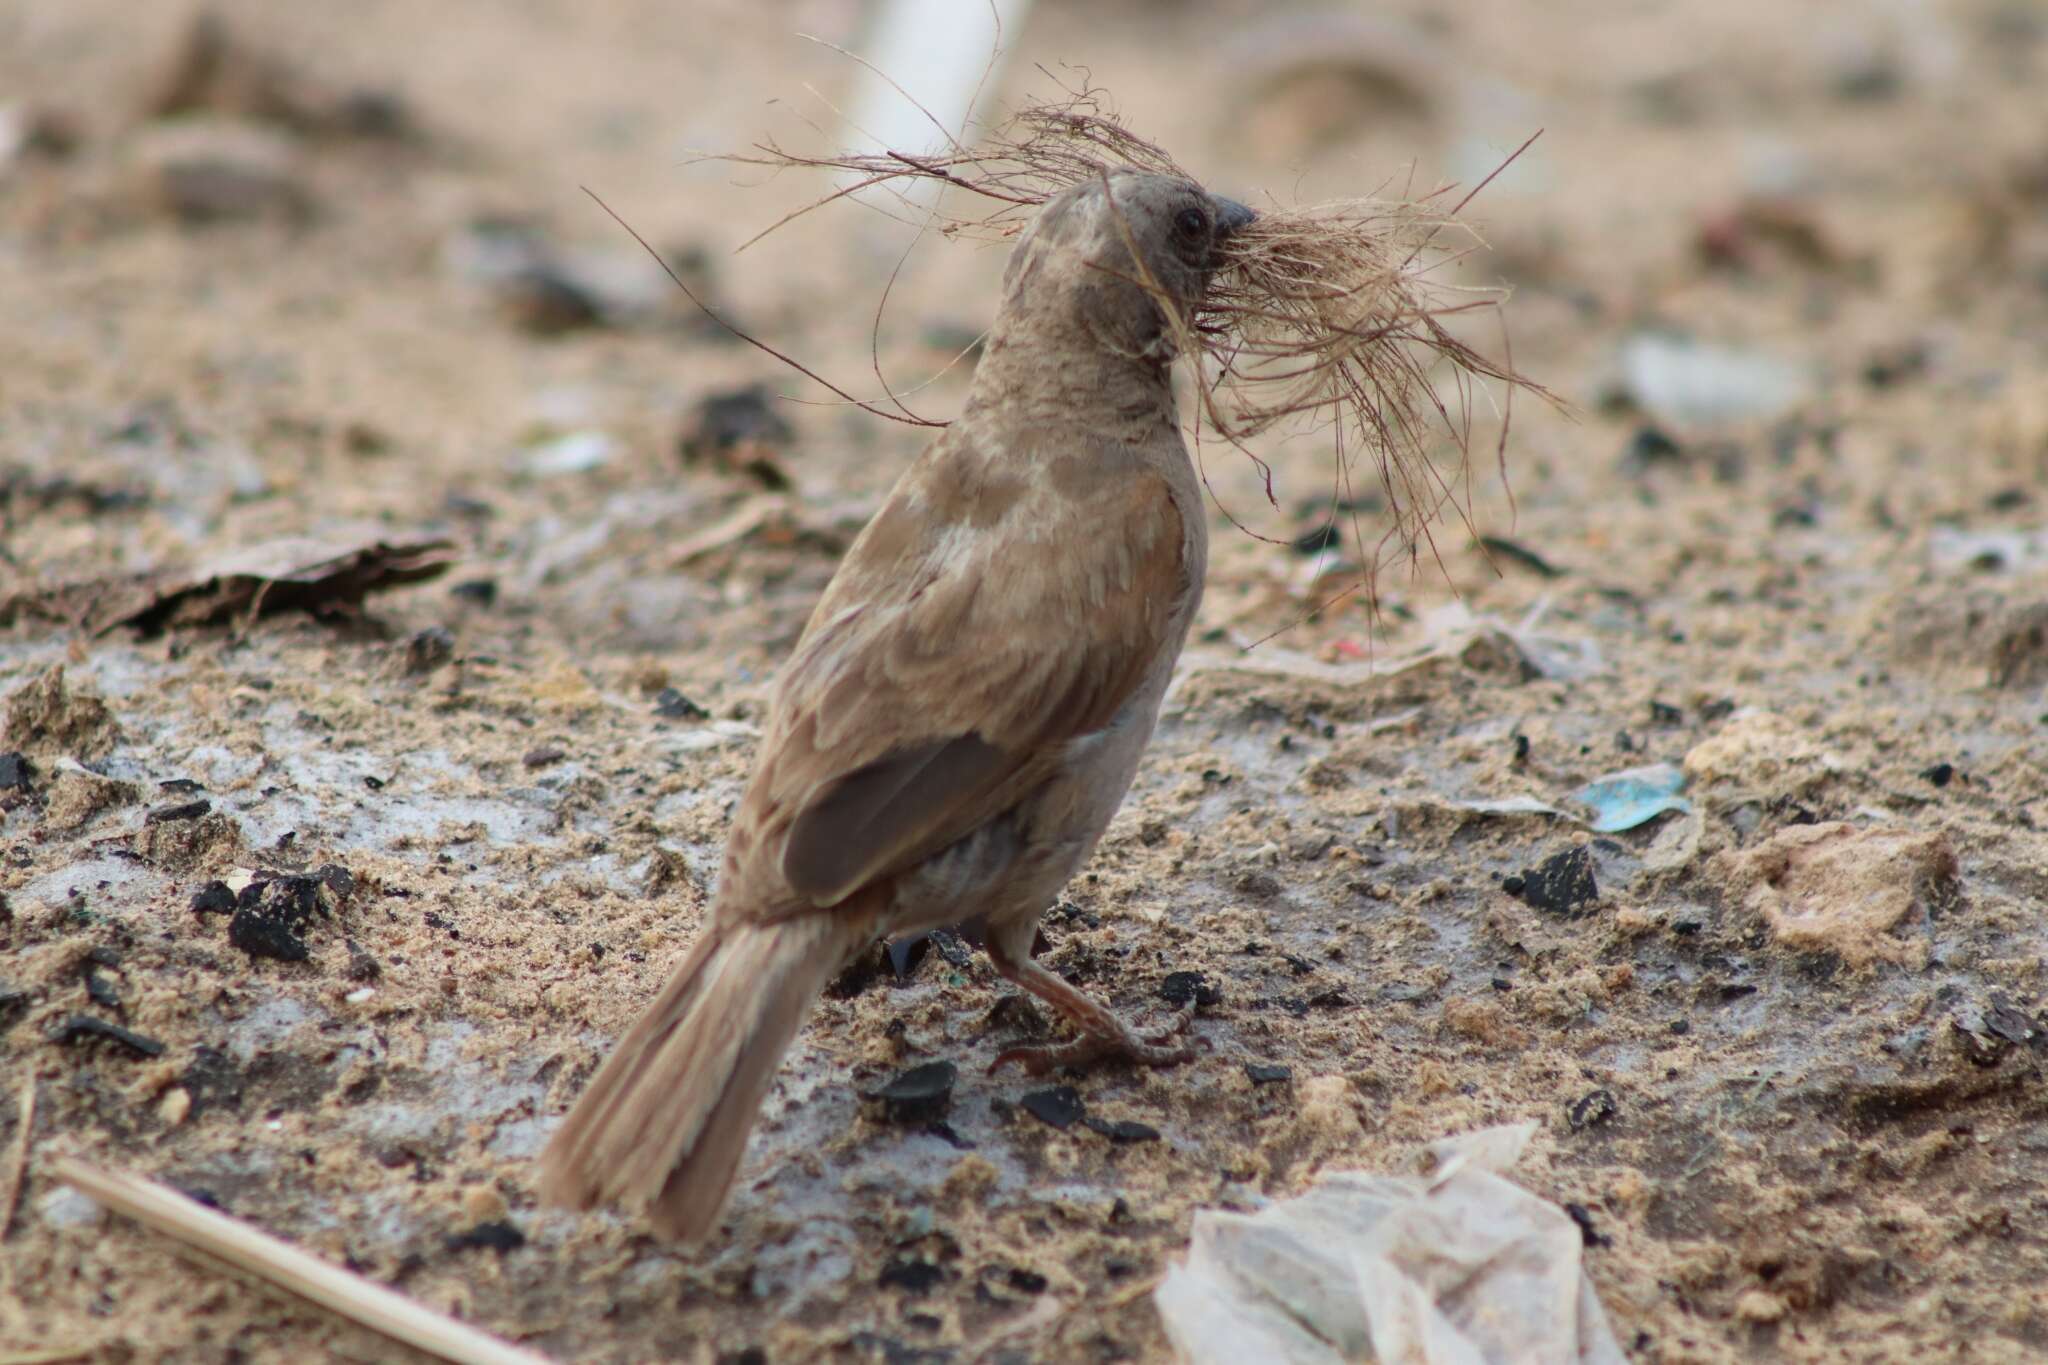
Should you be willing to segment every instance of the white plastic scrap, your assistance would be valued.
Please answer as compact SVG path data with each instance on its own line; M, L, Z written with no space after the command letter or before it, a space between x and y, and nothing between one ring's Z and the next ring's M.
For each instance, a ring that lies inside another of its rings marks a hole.
M1566 1365L1626 1365L1581 1260L1582 1233L1564 1211L1496 1174L1516 1161L1537 1127L1534 1122L1487 1129L1442 1140L1427 1149L1434 1163L1426 1176L1377 1176L1354 1171L1329 1175L1305 1193L1250 1215L1205 1210L1196 1216L1188 1258L1169 1272L1154 1294L1169 1340L1187 1365L1335 1365L1376 1360L1391 1365L1482 1365L1508 1361Z

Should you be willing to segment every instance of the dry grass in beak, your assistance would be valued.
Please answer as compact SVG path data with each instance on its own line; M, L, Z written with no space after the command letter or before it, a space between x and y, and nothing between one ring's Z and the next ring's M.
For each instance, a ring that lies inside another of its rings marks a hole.
M1445 266L1484 244L1456 216L1487 181L1447 208L1448 188L1415 200L1356 199L1306 207L1258 206L1259 218L1231 236L1200 315L1185 319L1138 259L1139 281L1159 297L1182 348L1197 364L1201 411L1211 430L1255 460L1272 501L1271 471L1243 442L1279 426L1332 429L1340 483L1349 486L1354 461L1364 451L1386 498L1391 523L1360 585L1370 597L1374 572L1389 558L1418 562L1435 522L1450 508L1469 524L1472 411L1494 401L1501 415L1496 460L1505 485L1505 445L1514 389L1550 396L1502 360L1490 360L1451 332L1445 319L1502 304L1505 290L1458 288L1438 278ZM848 182L758 233L755 239L834 200L871 191L895 192L907 221L957 235L997 241L1016 235L1040 205L1074 185L1124 168L1191 179L1164 150L1133 133L1104 111L1101 91L1081 88L1058 101L1029 104L973 147L954 139L934 154L885 151L805 157L767 142L746 153L707 158L753 167L838 169ZM909 185L932 180L965 192L930 207L904 194ZM1458 396L1454 407L1443 400L1445 385Z

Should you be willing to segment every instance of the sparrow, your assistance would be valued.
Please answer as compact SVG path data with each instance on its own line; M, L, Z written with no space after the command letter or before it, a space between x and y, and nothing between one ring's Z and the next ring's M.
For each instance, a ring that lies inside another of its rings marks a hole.
M1039 918L1090 855L1131 785L1203 590L1208 542L1198 481L1181 434L1170 370L1233 234L1254 220L1251 210L1178 177L1118 170L1049 199L1012 249L995 319L961 413L905 472L837 569L778 679L755 768L733 820L711 909L693 946L575 1103L541 1157L543 1197L574 1209L615 1203L642 1210L659 1235L694 1244L715 1231L755 1118L782 1057L827 983L873 941L979 918L993 969L1058 1012L1076 1032L1069 1042L1002 1053L1033 1072L1112 1057L1155 1066L1184 1060L1189 1005L1167 1030L1146 1036L1030 956Z

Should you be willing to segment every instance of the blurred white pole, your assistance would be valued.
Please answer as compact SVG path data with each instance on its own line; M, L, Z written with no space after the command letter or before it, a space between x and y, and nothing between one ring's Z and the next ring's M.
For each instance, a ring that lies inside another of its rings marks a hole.
M977 102L991 96L998 87L1003 54L997 51L999 36L1005 50L1015 46L1030 0L884 0L874 16L872 33L861 55L875 68L861 72L849 108L851 140L874 149L921 153L949 146L949 137L970 141L968 126Z

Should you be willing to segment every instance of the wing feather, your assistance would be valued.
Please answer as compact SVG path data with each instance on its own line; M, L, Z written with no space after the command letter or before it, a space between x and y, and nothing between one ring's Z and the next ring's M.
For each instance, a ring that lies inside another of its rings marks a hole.
M1007 517L965 535L926 506L914 468L848 554L783 675L762 756L735 826L755 833L728 845L726 879L749 888L743 899L766 917L835 904L870 882L916 865L1010 809L1054 773L1064 742L1099 731L1113 720L1158 659L1189 583L1183 523L1165 478L1129 460L1082 500L1045 484L1035 496L1013 499Z

